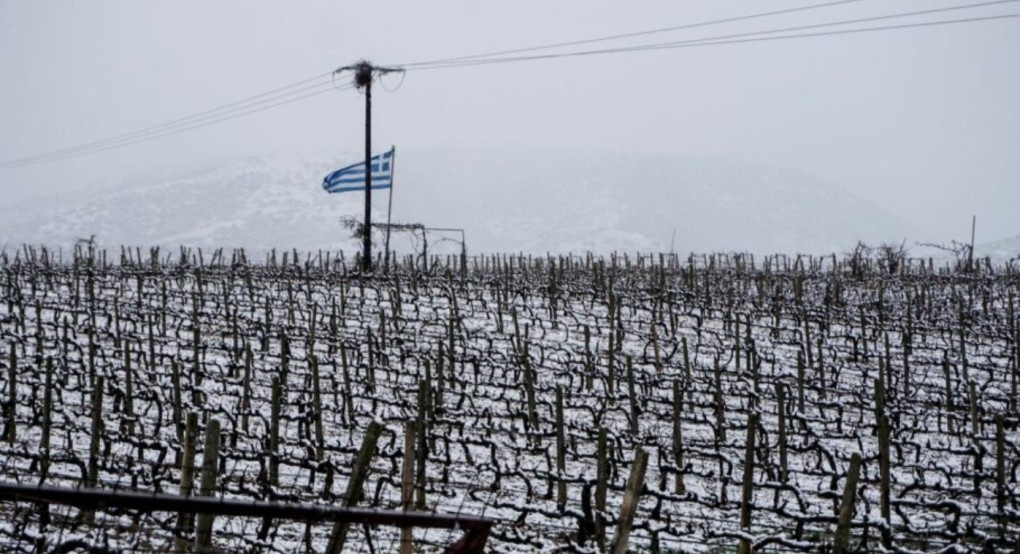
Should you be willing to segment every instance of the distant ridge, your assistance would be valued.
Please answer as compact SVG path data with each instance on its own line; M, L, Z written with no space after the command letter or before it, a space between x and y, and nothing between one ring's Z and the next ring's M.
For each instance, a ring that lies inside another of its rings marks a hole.
M883 209L831 183L799 171L734 161L647 154L606 154L534 150L402 151L398 146L393 220L465 229L470 252L550 252L669 251L730 251L804 253L848 252L860 240L869 244L898 243L917 234L910 226ZM0 211L0 246L26 243L70 246L76 238L95 235L101 244L225 247L350 250L358 249L338 220L344 216L361 217L361 193L327 195L319 185L326 172L358 159L354 155L274 156L222 160L134 178L98 194L65 197L41 206L21 203ZM385 221L386 195L380 191L373 195L375 221ZM394 248L407 252L416 246L404 235L393 239ZM453 245L437 236L429 242L435 249L453 250Z

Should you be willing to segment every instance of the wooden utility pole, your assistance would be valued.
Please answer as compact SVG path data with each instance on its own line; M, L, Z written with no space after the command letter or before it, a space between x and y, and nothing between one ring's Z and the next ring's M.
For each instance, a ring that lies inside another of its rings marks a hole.
M404 70L397 68L378 67L364 60L353 65L339 68L333 73L339 73L343 71L354 71L354 83L359 89L363 88L365 93L365 199L363 235L362 272L367 273L372 271L371 230L371 187L372 183L371 152L371 84L377 75Z
M366 273L371 272L372 268L371 241L371 155L371 100L372 66L364 61L358 64L355 75L355 81L358 87L363 87L365 91L365 198L364 221L363 251L362 270Z

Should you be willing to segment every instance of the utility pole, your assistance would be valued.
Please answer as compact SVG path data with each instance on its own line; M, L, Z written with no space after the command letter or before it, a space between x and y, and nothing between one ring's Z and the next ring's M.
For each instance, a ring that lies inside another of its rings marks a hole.
M335 69L334 74L346 71L353 71L355 86L365 89L365 192L363 252L361 268L363 273L370 273L372 268L371 231L371 157L371 84L377 75L404 70L397 68L388 68L375 66L364 60L352 65Z

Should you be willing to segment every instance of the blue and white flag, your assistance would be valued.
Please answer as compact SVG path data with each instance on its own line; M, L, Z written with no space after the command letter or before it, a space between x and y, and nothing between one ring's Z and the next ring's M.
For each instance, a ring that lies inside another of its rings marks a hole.
M324 178L322 186L329 193L335 193L351 191L365 191L365 162L361 162L336 170ZM390 151L371 157L371 189L385 189L392 187L392 181L395 147L391 147Z

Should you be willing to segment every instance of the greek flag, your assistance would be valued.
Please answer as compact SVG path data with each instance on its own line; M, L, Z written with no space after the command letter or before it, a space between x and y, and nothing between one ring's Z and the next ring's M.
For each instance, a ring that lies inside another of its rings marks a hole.
M335 193L351 191L363 191L365 187L365 163L361 162L338 169L326 176L322 183L323 189L330 193ZM395 148L391 146L391 150L371 158L371 189L385 189L392 187L392 182Z

